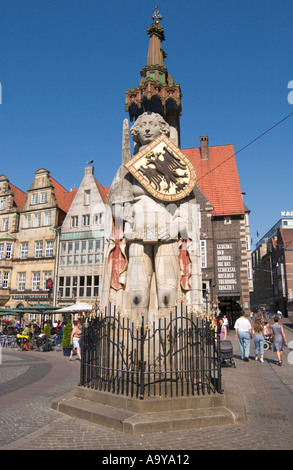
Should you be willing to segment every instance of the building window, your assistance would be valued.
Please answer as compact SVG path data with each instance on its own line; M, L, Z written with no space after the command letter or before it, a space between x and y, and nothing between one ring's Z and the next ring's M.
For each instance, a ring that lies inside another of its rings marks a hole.
M252 267L251 260L248 260L248 279L251 280L252 278Z
M89 205L90 203L90 197L91 191L89 190L85 190L84 193L84 205Z
M33 272L32 285L32 291L36 291L40 289L40 272L35 272L34 274Z
M3 218L1 224L1 231L8 231L8 218Z
M202 268L206 268L207 266L207 259L206 244L206 240L202 240L200 241L201 257L201 266Z
M77 295L78 278L77 276L73 276L72 283L72 296L76 297Z
M99 214L94 214L94 225L101 225L103 222L103 213L97 213Z
M8 288L9 276L9 272L4 272L3 275L3 288Z
M70 297L71 295L71 277L69 276L67 276L66 279L65 296L66 297Z
M51 212L45 212L44 215L44 220L43 225L46 226L50 226L51 224Z
M18 283L17 290L20 291L24 291L25 289L25 283L26 277L26 273L19 273L18 276Z
M4 257L4 250L5 246L4 243L0 243L0 259L3 259Z
M99 297L99 288L101 284L101 276L96 275L94 276L68 276L64 277L64 276L59 277L59 295L62 297L71 297L75 296L84 297Z
M103 262L103 254L99 253L101 254L95 254L95 264L102 264Z
M60 297L63 297L64 291L64 277L62 276L60 277L59 278L59 291Z
M42 256L43 243L42 241L38 241L36 242L35 243L35 258L41 258Z
M35 193L31 195L31 205L34 205L38 203L38 195L39 194Z
M48 241L46 242L45 255L47 257L52 257L53 255L53 250L54 242L52 241Z
M41 213L36 213L35 215L34 213L33 220L33 227L36 228L40 227L41 225Z
M99 295L99 294L100 276L94 276L94 297L98 297Z
M84 292L85 280L85 276L80 276L80 282L79 286L80 284L79 291L79 296L82 297L84 296Z
M3 200L0 200L0 210L4 210L5 208L5 199L1 199Z
M8 243L7 245L6 243L6 259L11 259L12 251L12 244Z
M44 272L43 275L43 290L46 290L46 284L48 279L52 279L52 273L50 272Z
M31 216L29 215L25 215L23 219L23 228L30 228L30 224Z
M231 217L225 217L224 220L224 224L227 225L231 224Z
M87 297L91 297L92 293L92 276L87 276L86 285L86 295Z
M47 192L42 192L40 196L40 203L46 203L47 201Z
M78 227L78 216L72 216L71 219L71 227Z
M251 250L250 240L250 236L248 235L246 235L246 248L248 251Z
M26 259L28 256L28 242L23 242L25 243L21 243L20 256L21 259Z
M90 224L90 216L88 213L87 215L83 215L82 218L82 222L83 226L89 226Z

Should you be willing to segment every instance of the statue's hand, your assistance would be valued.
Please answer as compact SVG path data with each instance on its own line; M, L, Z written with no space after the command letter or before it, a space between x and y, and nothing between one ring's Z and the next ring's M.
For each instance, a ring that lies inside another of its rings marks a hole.
M171 238L170 231L169 227L165 227L159 231L158 235L158 239L162 241L169 241Z
M170 224L171 225L168 224L167 226L160 230L158 236L159 240L165 241L174 240L178 239L180 234L184 239L186 236L186 227L184 221L180 220L181 219L177 219Z

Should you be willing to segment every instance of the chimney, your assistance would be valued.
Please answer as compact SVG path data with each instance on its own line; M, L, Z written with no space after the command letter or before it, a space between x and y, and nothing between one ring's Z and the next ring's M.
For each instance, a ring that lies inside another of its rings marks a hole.
M209 158L208 138L208 136L202 136L200 137L201 151L201 160L208 160Z

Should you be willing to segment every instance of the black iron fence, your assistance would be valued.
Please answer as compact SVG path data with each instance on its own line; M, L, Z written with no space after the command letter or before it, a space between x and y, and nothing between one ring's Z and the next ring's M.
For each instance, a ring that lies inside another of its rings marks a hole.
M137 398L154 397L190 396L222 392L220 358L216 347L217 341L210 321L206 318L202 318L182 307L176 307L165 316L159 318L151 324L146 322L143 317L134 320L117 312L115 308L110 306L109 310L103 313L99 312L92 318L83 320L83 334L81 344L81 352L82 356L80 385L115 394L119 394Z

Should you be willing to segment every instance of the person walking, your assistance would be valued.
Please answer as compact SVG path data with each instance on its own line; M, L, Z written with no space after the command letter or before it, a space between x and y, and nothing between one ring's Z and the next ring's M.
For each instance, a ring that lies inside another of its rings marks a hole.
M71 334L71 339L70 343L74 346L73 347L71 351L69 360L71 361L75 350L77 351L77 354L80 361L81 359L80 345L80 341L82 334L81 325L81 321L79 320L73 321L74 327Z
M260 360L261 363L265 362L264 361L264 323L262 314L257 314L255 321L253 325L254 344L255 352L255 360Z
M250 346L250 340L252 337L252 329L251 324L249 320L245 318L245 312L241 310L241 315L236 321L234 327L236 333L235 336L238 341L241 357L244 361L249 362Z
M227 317L225 313L223 316L223 323L226 328L226 332L228 335L229 329L229 322Z
M285 345L287 345L287 342L283 326L279 324L279 315L274 316L274 323L271 327L272 334L273 340L272 351L277 353L278 363L279 366L283 365L282 364L283 352L285 348Z
M224 323L224 319L221 317L219 317L218 322L218 331L220 338L220 340L226 340L227 336L227 329Z

